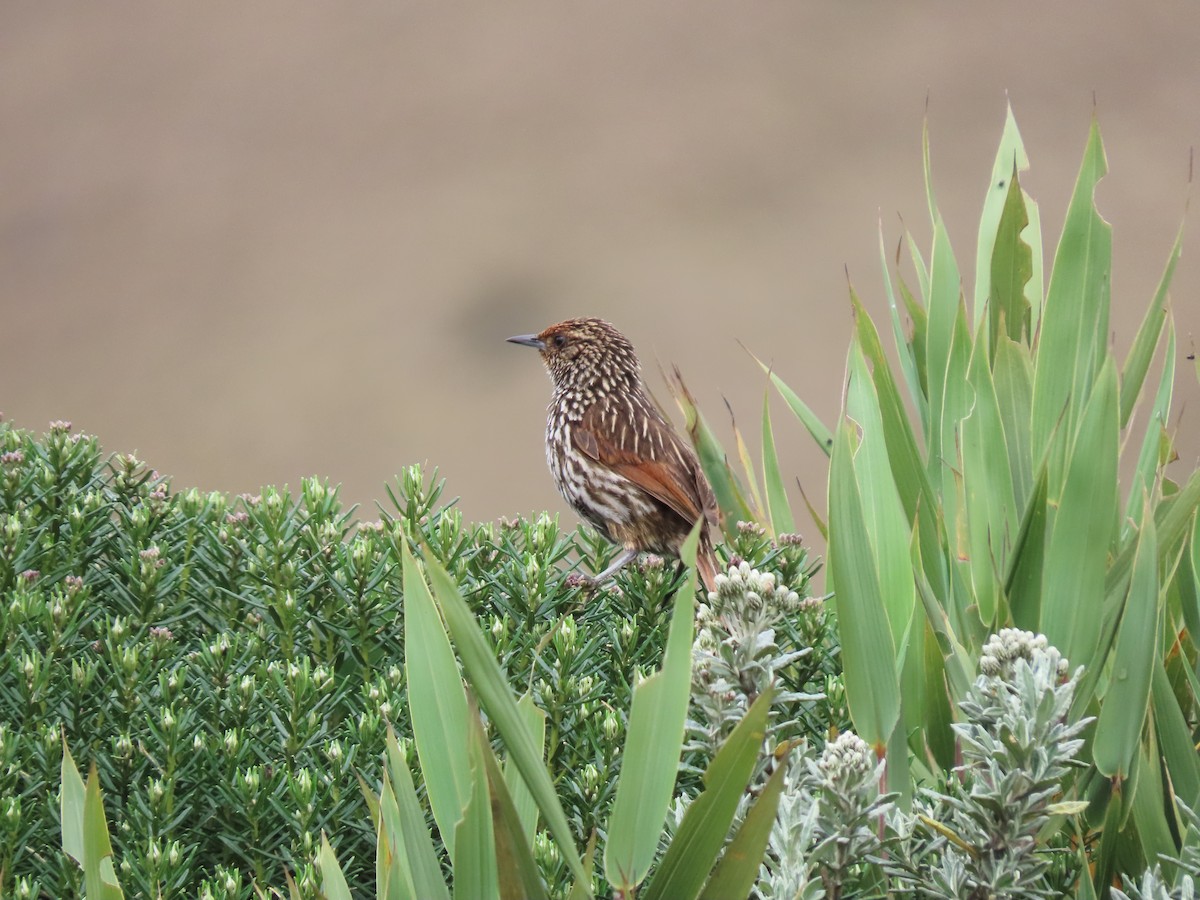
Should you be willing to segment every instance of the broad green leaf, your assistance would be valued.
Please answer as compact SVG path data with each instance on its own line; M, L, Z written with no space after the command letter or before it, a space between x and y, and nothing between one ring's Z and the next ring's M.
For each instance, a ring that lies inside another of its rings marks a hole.
M1097 894L1091 878L1089 852L1087 836L1082 828L1077 828L1073 843L1077 848L1077 868L1078 872L1075 892L1072 896L1077 900L1098 900Z
M1200 700L1200 678L1190 663L1189 654L1180 652L1182 645L1176 643L1184 637L1172 627L1163 636L1163 642L1160 646L1159 653L1165 664L1172 689L1175 693L1181 708L1190 709ZM1177 591L1176 585L1172 582L1168 588L1168 595Z
M931 624L926 619L922 624L924 631L921 642L923 650L922 658L909 651L908 658L920 663L924 682L920 695L922 699L922 735L929 751L943 770L950 771L956 764L957 744L951 727L954 717L946 687L946 665ZM964 672L963 681L967 680Z
M1172 580L1182 557L1184 535L1190 526L1190 520L1181 521L1176 514L1184 510L1193 511L1200 494L1200 473L1196 473L1183 490L1157 503L1155 507L1155 526L1158 538L1158 564L1161 582L1167 585L1168 599L1177 606L1177 586ZM1106 577L1100 636L1096 659L1105 659L1114 645L1122 611L1131 580L1132 563L1138 542L1129 540L1118 554ZM1107 672L1103 667L1096 665L1086 667L1076 692L1077 702L1079 697L1091 698ZM1164 635L1165 644L1157 650L1161 658L1174 644L1172 633ZM1186 506L1180 501L1186 501L1190 506ZM1164 485L1170 485L1169 481L1164 480ZM1200 689L1200 680L1195 685Z
M938 508L905 406L894 380L883 348L873 323L853 289L851 298L859 347L870 366L887 448L887 457L893 473L895 488L899 495L907 520L917 524L930 583L942 586L947 582L942 551L943 539L939 529ZM925 509L926 515L918 514Z
M967 381L971 342L961 290L960 278L944 223L939 219L935 230L930 285L931 290L926 348L926 374L929 392L930 426L927 442L929 479L940 502L940 513L947 541L948 589L941 600L959 624L973 600L966 593L955 589L957 585L965 586L969 581L968 565L969 551L963 501L959 438L960 422L970 410L971 391Z
M769 410L769 393L764 396L762 427L762 442L764 486L770 517L772 537L777 537L782 534L792 533L796 530L777 457Z
M1157 541L1152 511L1148 511L1139 537L1130 586L1117 635L1109 684L1102 702L1093 743L1094 761L1100 772L1110 778L1125 778L1129 775L1140 740L1149 705L1152 670L1160 663L1152 649L1159 645L1158 629L1162 618L1162 594L1159 587ZM1148 497L1142 500L1148 506Z
M1152 729L1147 734L1147 740L1139 746L1136 762L1138 768L1137 785L1130 802L1132 818L1141 845L1143 860L1148 865L1161 864L1167 879L1173 878L1175 866L1168 861L1176 855L1176 846L1165 814L1166 800L1163 791L1156 743Z
M378 900L414 900L418 897L404 843L403 828L399 806L389 779L384 778L375 816L377 842L376 855L376 879Z
M597 831L593 830L588 841L583 859L584 875L573 884L566 900L591 900L594 896L592 886L594 859L597 841Z
M693 397L683 381L679 370L675 368L672 379L664 374L669 388L685 418L685 427L695 449L702 468L712 487L721 513L722 526L727 536L734 535L737 521L758 521L761 517L754 514L745 498L745 493L738 479L729 465L726 453L700 413Z
M96 763L92 762L85 790L84 808L83 839L84 852L83 867L88 900L122 900L124 895L118 883L113 862L113 853L103 806Z
M1138 399L1164 325L1169 324L1169 287L1182 250L1183 225L1181 224L1164 271L1152 301L1140 325L1121 371L1121 429L1126 428Z
M726 406L730 416L730 424L734 435L738 456L750 493L750 504L753 508L754 520L764 524L767 520L767 515L761 493L758 487L755 469L749 449L738 426L731 406L726 400Z
M1074 894L1075 900L1098 900L1088 866L1086 845L1081 841L1079 845L1078 853L1079 859L1077 881Z
M1047 543L1041 603L1043 633L1074 665L1092 665L1101 630L1106 561L1116 520L1118 443L1116 377L1111 360L1103 367L1078 429L1078 440L1068 462L1064 485ZM1076 704L1086 704L1088 698L1082 694L1076 696Z
M495 843L494 852L501 900L545 900L547 894L532 852L532 839L526 837L526 827L521 819L493 751L481 728L475 729L480 752L485 765L490 796Z
M827 523L818 510L814 507L802 485L798 483L798 487L810 517L816 526L821 536L821 539L827 543L828 539L828 527Z
M990 262L990 293L988 297L988 339L989 357L994 359L997 343L1005 335L1018 344L1031 340L1029 302L1025 295L1025 288L1032 275L1032 253L1021 237L1029 222L1015 165L1011 173L1005 202Z
M606 876L614 889L629 891L643 880L653 861L673 794L682 746L690 689L693 612L696 582L695 561L700 529L696 526L685 542L680 555L688 566L689 578L676 592L662 668L641 682L634 690L621 771L609 823L604 859Z
M537 804L512 760L508 759L505 764L504 773L512 800L522 823L526 842L532 844L535 837L538 813ZM546 714L534 704L532 696L526 692L517 703L518 709L524 717L524 725L534 737L539 749L539 757L544 758Z
M1193 520L1200 502L1200 471L1193 471L1186 484L1175 493L1162 499L1155 507L1155 517L1158 539L1160 563L1172 556L1191 532ZM1132 566L1135 544L1127 541L1109 567L1105 580L1104 592L1106 608L1118 606L1123 599Z
M1031 431L1033 370L1029 349L1003 337L998 342L994 363L993 378L1009 462L1016 509L1024 509L1033 490L1035 473L1031 447Z
M1153 718L1158 740L1174 791L1184 804L1194 809L1200 800L1200 758L1197 754L1188 723L1173 690L1161 660L1154 660L1153 667L1152 694Z
M117 880L112 858L112 850L99 787L99 781L95 763L91 766L86 786L64 740L61 768L60 811L63 850L79 864L83 871L88 900L120 900L123 896Z
M928 322L927 310L913 297L902 278L897 277L898 288L909 316L911 335L908 342L912 356L915 360L919 391L918 398L913 402L921 414L922 435L927 443L931 428L929 403L928 374L926 370L926 353ZM898 348L898 353L904 351Z
M911 260L917 276L919 295L927 304L923 306L908 292L903 280L899 281L902 296L915 326L919 324L924 326L930 289L930 271L911 233L906 230L905 235L905 242L909 249ZM922 353L920 359L925 358Z
M1011 237L1005 230L1005 217L1014 201L1013 194L1017 173L1029 169L1029 162L1010 103L1006 111L1006 119L986 194L978 233L976 263L976 283L973 314L974 328L978 328L985 306L1005 292L995 288L995 260L1008 254L1008 248L999 253L994 249L1016 236L1027 222L1020 199L1020 186L1015 186L1017 201L1022 206L1021 225ZM999 332L992 321L991 335L993 339ZM1003 305L1007 308L1008 298L1003 298ZM1024 279L1017 288L1023 290Z
M832 447L832 434L811 409L769 366L752 354L752 356L770 380L796 417L806 429L817 444L828 457Z
M884 243L882 220L879 229L879 244L881 271L886 292L891 320L893 336L911 401L917 408L922 421L927 420L928 412L926 399L922 389L917 360L918 354L912 344L906 337L902 319L893 288ZM855 308L856 324L860 315L865 315L865 311L861 312ZM865 351L870 359L870 351ZM855 293L851 290L852 299Z
M846 405L847 414L860 428L860 443L854 455L854 471L858 484L867 535L874 558L874 566L891 629L893 643L903 659L904 640L913 617L916 601L909 549L910 526L904 514L890 462L878 397L859 344L855 342L851 350Z
M498 869L496 855L496 841L492 818L492 801L483 746L491 753L477 710L472 703L470 711L470 723L468 752L470 765L470 794L461 819L456 824L455 848L452 864L454 874L453 887L455 900L499 900Z
M410 713L415 743L433 814L451 859L455 858L456 826L471 795L471 780L468 750L469 723L467 698L450 643L418 564L405 542L402 553L405 627L405 662Z
M317 857L317 866L321 873L322 881L322 891L329 900L353 900L347 882L326 835L322 832L321 847Z
M724 900L747 897L758 878L762 859L775 821L787 766L786 759L777 759L775 769L747 814L735 837L730 842L701 895L702 900Z
M917 593L922 603L928 625L936 639L938 649L942 655L946 678L952 697L957 700L965 696L973 681L976 664L974 656L968 653L957 635L945 609L925 578L921 560L919 542L912 540L911 546L914 557L913 570L916 574Z
M1176 577L1177 587L1180 597L1181 615L1186 625L1193 647L1200 646L1200 525L1193 524L1189 546L1189 551L1184 553Z
M925 366L929 397L930 425L928 444L930 479L935 485L950 483L944 471L954 465L957 458L955 432L958 421L965 412L966 375L969 344L961 298L961 279L944 222L938 217L935 223L925 353ZM941 492L943 502L947 501L951 492L943 488ZM955 518L948 509L946 515L947 527ZM965 342L956 333L962 333L966 338Z
M931 149L928 116L927 114L923 122L922 141L923 169L927 203L931 222L936 226L939 219L932 178Z
M62 832L62 849L82 867L84 859L84 808L86 791L84 783L67 745L65 735L62 740L63 750L60 780L60 817Z
M980 620L989 629L1000 626L996 619L999 588L999 572L1004 571L1019 528L1010 465L1000 410L983 335L979 334L976 340L967 377L975 398L970 413L961 421L960 434L966 521L968 534L969 574Z
M372 821L377 821L379 817L380 805L380 796L376 794L364 778L361 773L357 772L355 774L359 785L360 791L367 805ZM384 781L386 781L386 772Z
M1157 489L1156 477L1160 468L1159 451L1163 436L1167 433L1175 371L1176 344L1173 324L1169 320L1166 324L1167 346L1163 369L1154 404L1150 412L1145 434L1131 482L1122 529L1122 536L1128 535L1130 529L1141 527L1143 503L1145 497L1154 497Z
M1017 627L1037 633L1042 627L1042 595L1046 572L1046 535L1049 529L1048 500L1048 468L1043 464L1040 469L1034 490L1027 500L1010 558L1005 583L1005 591L1014 623Z
M1099 777L1092 809L1097 810L1097 817L1102 816L1102 820L1098 822L1100 834L1098 845L1093 851L1092 865L1094 885L1107 897L1107 886L1112 885L1117 865L1117 855L1130 842L1130 835L1122 833L1123 823L1124 792L1128 785L1114 784Z
M926 676L931 661L940 678L942 673L941 656L936 640L929 628L926 616L922 613L913 616L908 632L901 636L900 642L905 649L900 664L899 683L902 702L898 724L894 731L888 751L889 764L893 756L897 740L906 741L905 757L910 752L920 758L925 758L928 753L926 742L930 736L927 731L928 721L926 717L929 700L927 693L931 686ZM943 684L932 687L945 695L945 689ZM912 728L913 722L920 722L921 728ZM914 602L916 592L914 581Z
M943 601L954 617L964 636L967 632L966 620L979 618L969 609L976 603L970 591L970 551L966 512L966 487L962 478L961 437L962 421L970 411L974 394L967 378L972 341L967 329L965 306L959 300L941 393L940 438L935 431L934 438L940 442L937 447L931 447L929 462L932 482L936 490L940 480L939 498L941 503L944 532L948 541L947 553L949 590ZM938 379L930 372L931 385Z
M836 433L830 474L829 565L837 593L837 609L841 633L845 685L850 712L858 733L881 755L898 720L900 701L895 647L870 540L855 467L852 426L845 422Z
M449 894L425 816L419 804L412 776L405 756L401 752L394 733L389 725L386 746L389 785L394 794L400 817L400 838L412 877L415 895L418 900L449 900Z
M758 697L713 758L704 775L704 790L688 807L678 828L650 883L642 893L644 900L691 900L698 896L713 867L728 834L741 797L747 787L763 744L773 691L769 689Z
M1111 227L1099 216L1094 204L1095 187L1107 170L1098 124L1093 120L1090 136L1055 258L1042 318L1035 370L1033 409L1033 445L1035 458L1042 454L1062 417L1065 426L1060 433L1065 446L1070 446L1107 353L1111 264Z
M1044 259L1039 204L1025 192L1024 199L1029 223L1022 235L1023 240L1030 249L1031 257L1031 276L1025 287L1025 296L1030 306L1030 336L1037 335L1039 331L1044 303Z
M910 766L909 732L919 730L924 724L920 718L923 709L920 696L906 696L902 690L898 723L891 733L886 751L887 766L885 776L885 788L898 794L896 804L903 812L911 812L913 792L912 770ZM910 652L917 659L922 659L922 649L919 645L913 650L907 646L909 640L905 638L905 662ZM923 623L918 623L915 630L923 636ZM914 736L913 743L920 747L919 739Z
M542 758L538 742L527 726L493 650L481 632L480 626L445 569L429 553L426 566L434 594L462 663L467 679L492 725L503 741L511 761L515 764L536 802L548 829L555 839L563 860L578 880L584 880L584 870L576 849L575 840Z

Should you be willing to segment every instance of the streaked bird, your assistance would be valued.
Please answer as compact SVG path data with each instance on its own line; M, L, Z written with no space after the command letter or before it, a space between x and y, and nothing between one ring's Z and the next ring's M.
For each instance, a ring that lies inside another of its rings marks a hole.
M644 551L678 558L682 544L697 521L703 519L697 566L706 589L714 591L717 568L712 541L718 527L715 497L692 448L676 432L645 391L634 347L614 326L598 318L577 318L551 325L539 333L510 337L508 341L538 350L555 386L546 424L546 458L558 490L577 513L623 550L608 568L591 579L593 585L604 581Z

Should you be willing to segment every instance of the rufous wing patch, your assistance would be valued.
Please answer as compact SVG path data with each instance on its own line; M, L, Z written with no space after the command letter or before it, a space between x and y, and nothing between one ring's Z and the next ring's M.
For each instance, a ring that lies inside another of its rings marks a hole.
M688 523L694 522L701 516L702 508L695 482L696 475L681 463L687 454L675 454L673 444L680 439L663 423L653 420L650 427L664 430L662 445L670 448L661 460L633 453L621 447L605 425L605 413L601 404L595 404L572 431L573 441L579 450L624 477L672 510Z

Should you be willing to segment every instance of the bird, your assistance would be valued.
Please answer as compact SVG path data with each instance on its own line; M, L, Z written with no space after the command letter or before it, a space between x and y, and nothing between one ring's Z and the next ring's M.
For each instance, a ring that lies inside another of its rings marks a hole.
M546 416L546 460L562 498L586 521L622 550L605 570L586 581L595 588L644 552L679 558L682 543L698 521L702 524L696 565L706 590L715 592L718 569L712 541L719 528L715 495L690 444L681 438L650 397L641 378L640 365L632 343L608 321L591 317L570 319L551 325L538 333L512 336L508 342L537 349L554 385Z

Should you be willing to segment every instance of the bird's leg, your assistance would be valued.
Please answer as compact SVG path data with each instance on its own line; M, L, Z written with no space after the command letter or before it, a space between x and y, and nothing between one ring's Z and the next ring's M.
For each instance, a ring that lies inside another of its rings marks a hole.
M626 548L614 560L606 569L594 576L586 579L590 586L594 588L606 581L618 571L630 562L637 558L639 550Z

